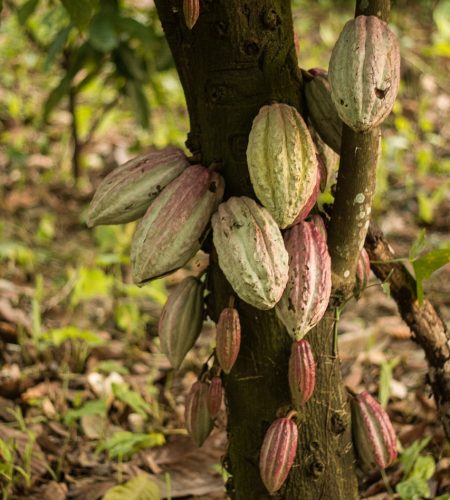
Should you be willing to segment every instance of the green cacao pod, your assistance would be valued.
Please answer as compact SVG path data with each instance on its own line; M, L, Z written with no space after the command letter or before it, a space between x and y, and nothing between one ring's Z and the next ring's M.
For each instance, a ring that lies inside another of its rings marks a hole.
M330 61L328 74L333 100L339 115L346 124L357 132L369 130L382 122L389 114L393 106L398 90L400 78L400 58L399 45L396 37L385 22L374 16L359 16L346 23L333 50Z
M158 329L161 345L161 350L168 358L173 368L178 370L188 351L192 348L200 333L203 321L203 285L201 281L191 276L186 278L172 290L160 316Z
M209 388L207 383L199 381L196 381L193 385L189 394L187 395L185 405L185 424L188 431L197 446L200 448L212 430L213 424L208 408L208 392Z
M104 224L120 224L129 222L142 217L150 204L167 184L180 175L189 164L184 154L179 148L169 147L162 150L152 151L139 156L129 161L115 169L105 177L98 187L88 209L87 223L88 227Z
M370 470L377 467L384 469L393 463L397 457L397 442L394 429L388 415L381 405L366 391L365 391L351 398L352 428L353 442L358 456L361 467L366 470Z
M132 240L131 253L131 260L134 282L140 284L173 271L185 265L196 253L200 248L203 241L204 234L212 214L216 209L222 198L224 190L224 181L220 175L200 165L194 165L185 169L183 173L168 185L164 189L149 207L144 217L139 224Z
M268 309L273 308L280 298L286 285L288 274L288 257L280 230L270 213L251 199L246 197L233 197L219 205L218 211L212 216L213 240L218 256L219 265L236 293L244 301L259 309Z
M247 160L251 182L258 198L271 214L281 228L285 228L291 224L307 202L313 191L317 177L317 164L315 147L307 127L303 119L294 107L278 103L262 107L253 122L247 149Z
M308 71L312 76L311 80L305 80L305 98L309 113L309 117L313 126L325 143L337 153L340 154L342 135L342 121L337 112L331 96L331 90L327 74L324 70L312 69Z
M290 336L296 340L302 339L321 319L327 308L331 292L331 261L328 251L326 238L322 232L322 228L318 227L313 221L309 222L303 221L286 231L284 235L286 248L289 255L289 276L286 288L281 299L276 307L278 316L285 326Z

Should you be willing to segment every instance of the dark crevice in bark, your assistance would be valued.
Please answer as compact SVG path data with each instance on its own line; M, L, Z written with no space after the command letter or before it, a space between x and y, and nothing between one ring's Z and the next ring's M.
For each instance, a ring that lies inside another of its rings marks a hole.
M390 286L390 292L398 306L400 314L414 334L414 339L424 350L430 368L428 376L447 438L450 439L450 337L445 324L430 302L425 299L421 305L417 299L415 279L404 265L398 262L391 262L396 256L380 230L372 223L366 239L365 247L372 262L371 267L376 276L382 281L387 281ZM381 264L380 261L387 261Z

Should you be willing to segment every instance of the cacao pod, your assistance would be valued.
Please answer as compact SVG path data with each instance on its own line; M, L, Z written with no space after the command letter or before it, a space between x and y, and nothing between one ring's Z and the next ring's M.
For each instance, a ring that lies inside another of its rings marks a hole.
M394 429L387 413L377 401L366 391L365 391L351 398L352 428L353 442L362 468L368 470L378 467L384 469L393 463L397 457L397 442Z
M183 0L183 11L186 25L190 31L196 23L200 14L200 0Z
M279 103L262 107L253 122L247 149L247 160L250 177L256 195L263 205L267 208L281 228L285 228L291 224L307 202L313 192L317 177L317 165L315 147L306 125L301 116L294 107Z
M223 396L223 392L222 381L219 376L214 376L212 379L208 389L208 395L207 404L209 413L212 418L215 418L218 414L220 410Z
M310 197L305 205L297 216L292 225L294 225L304 220L309 214L316 203L320 192L321 180L321 170L319 167L317 170L317 178L315 186L313 191ZM319 159L317 156L318 160L318 166L319 164Z
M200 448L212 430L213 422L210 416L207 403L208 397L208 386L205 382L197 381L193 385L189 394L187 395L185 405L185 421L186 427L189 433L198 447Z
M367 252L364 247L361 251L357 264L356 273L356 288L358 292L362 291L366 287L370 274L371 269L370 268L370 260Z
M323 217L319 214L313 214L311 218L311 221L321 233L324 239L327 240L327 232L325 223Z
M219 205L218 211L212 216L213 240L218 256L219 265L236 293L244 301L259 309L268 309L273 308L280 298L286 285L288 274L288 257L280 230L269 212L251 199L246 197L232 197L225 202Z
M179 368L187 353L193 346L201 331L203 320L203 285L201 281L196 278L189 276L180 283L172 290L160 316L158 330L162 352L167 356L174 370Z
M310 80L305 79L305 98L309 113L309 117L313 126L325 143L337 153L340 154L342 135L342 121L339 116L331 96L331 90L326 71L319 71L314 69L309 71L314 77Z
M153 199L160 193L163 188L179 175L189 164L184 154L179 148L169 147L162 150L152 151L141 155L129 161L115 169L105 177L98 187L88 209L87 222L88 227L104 224L120 224L130 222L143 216Z
M272 494L281 488L287 477L293 464L297 450L298 436L298 430L296 424L291 420L287 418L279 418L272 423L265 435L262 445L260 455L259 466L261 478L267 490Z
M229 307L222 310L217 324L216 333L216 356L223 371L227 374L229 374L237 358L239 352L241 339L241 331L239 315L237 309Z
M285 245L289 255L289 276L286 288L281 299L276 307L277 314L285 326L290 336L297 341L303 338L320 320L326 311L331 292L331 261L328 251L326 239L319 228L312 222L303 221L286 231L284 237Z
M305 404L312 396L315 386L315 380L316 366L310 345L307 340L303 339L302 340L293 342L289 361L289 384L292 401L295 407L298 408Z
M332 53L329 66L329 80L331 87L332 98L341 119L350 127L357 132L369 130L382 122L389 114L393 106L398 90L400 78L400 58L399 45L396 37L385 22L374 16L360 16L347 22L342 31Z
M200 248L211 216L216 209L222 198L224 190L224 181L220 175L199 165L187 167L184 172L167 186L163 190L150 206L144 217L140 222L134 235L131 248L131 261L134 281L139 284L166 274L183 266L193 257Z

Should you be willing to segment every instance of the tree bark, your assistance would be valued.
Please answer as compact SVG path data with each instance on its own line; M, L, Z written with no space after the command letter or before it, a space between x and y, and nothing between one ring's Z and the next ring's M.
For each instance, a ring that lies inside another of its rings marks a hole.
M295 53L290 0L202 0L200 19L190 32L184 24L181 0L154 0L184 89L190 118L191 130L187 143L196 160L207 166L213 162L222 164L221 173L226 181L226 197L245 195L254 197L246 162L246 146L252 122L262 106L274 101L287 103L302 111L302 78ZM236 304L241 317L242 343L237 363L225 381L228 416L229 446L225 465L232 475L227 489L232 498L247 500L266 498L268 494L261 481L258 466L259 452L266 429L277 416L285 415L291 407L287 379L289 354L291 341L273 311L259 311L237 299ZM346 397L342 384L334 334L334 312L330 309L321 324L308 334L317 362L317 377L315 393L298 417L299 439L297 458L286 485L280 490L279 499L334 499L350 500L358 498ZM210 314L215 321L233 292L217 265L217 259L213 249L207 287L212 291L209 302Z
M438 408L439 414L447 437L450 441L450 338L445 324L431 303L425 299L421 305L417 300L416 283L413 277L402 263L392 261L396 256L381 232L376 226L372 224L367 235L365 247L372 262L371 268L378 278L389 283L391 294L398 306L401 316L411 329L414 334L414 339L424 350L430 370L428 376Z

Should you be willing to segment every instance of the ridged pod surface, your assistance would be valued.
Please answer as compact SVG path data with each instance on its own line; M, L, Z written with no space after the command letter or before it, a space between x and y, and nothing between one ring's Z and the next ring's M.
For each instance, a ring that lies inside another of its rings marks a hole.
M207 406L211 417L214 418L217 416L220 410L223 396L223 390L222 381L219 376L214 376L212 379L208 389L208 393Z
M337 113L336 108L331 96L331 90L328 78L327 72L322 70L313 69L308 71L314 77L310 80L305 80L305 98L309 113L309 117L313 126L324 142L337 153L340 154L342 134L342 121Z
M360 256L357 263L356 274L356 286L357 290L362 291L366 287L370 274L371 269L370 268L370 259L367 252L364 247L361 251Z
M180 283L172 290L166 303L162 310L159 321L158 330L162 352L167 356L173 368L178 370L188 351L193 347L201 331L203 320L203 285L201 281L196 278L189 276Z
M311 195L315 185L317 172L316 150L308 129L303 119L294 107L278 103L262 107L253 122L247 149L247 160L251 182L258 198L261 202L270 212L279 226L284 228L290 225L307 202Z
M183 12L186 25L190 31L196 23L200 14L200 0L183 0Z
M189 394L187 395L185 405L185 422L186 428L197 446L200 448L212 430L213 424L208 408L207 402L208 400L208 386L205 382L197 381L193 385Z
M293 464L297 450L298 436L298 430L296 424L291 420L287 418L279 418L273 422L265 434L260 453L259 466L261 478L267 490L272 494L281 488L287 477Z
M180 175L189 164L184 154L179 148L169 147L161 150L151 151L141 155L116 168L105 177L98 187L88 209L87 222L88 227L104 224L120 224L130 222L143 216L150 204L167 184Z
M377 401L366 391L365 391L351 398L352 428L353 442L362 468L368 470L378 467L384 469L393 463L397 457L397 442L394 429L387 413Z
M239 315L237 309L229 307L222 310L220 314L216 329L216 356L223 371L227 374L229 374L238 356L241 342L241 329Z
M300 212L297 216L292 225L294 225L304 220L309 214L316 203L320 192L321 182L321 170L319 167L317 170L317 178L315 186L313 191L309 199ZM318 166L320 161L318 157Z
M326 311L331 291L331 261L328 251L326 239L321 230L312 222L302 221L286 231L284 237L285 245L289 255L289 276L286 288L281 299L276 307L278 316L285 326L290 336L296 340L302 339L320 320Z
M400 54L398 40L386 23L375 16L359 16L346 23L333 50L330 60L328 78L331 86L332 98L341 119L355 131L365 131L381 123L389 114L393 106L398 90L400 78Z
M200 248L203 241L204 234L212 214L216 209L222 198L224 190L224 181L220 175L200 165L194 165L185 169L183 173L167 186L149 207L144 217L139 224L132 240L131 253L131 260L134 282L140 284L173 271L185 265L196 253Z
M307 340L303 339L299 341L294 341L291 348L291 352L289 360L289 369L288 374L289 384L292 401L295 407L299 408L307 402L311 398L315 388L316 370L316 366L310 344Z
M236 293L244 301L259 309L268 309L273 308L280 298L286 285L288 274L288 257L280 230L270 213L251 199L246 197L233 197L219 205L218 211L212 216L213 240L218 256L219 265Z

